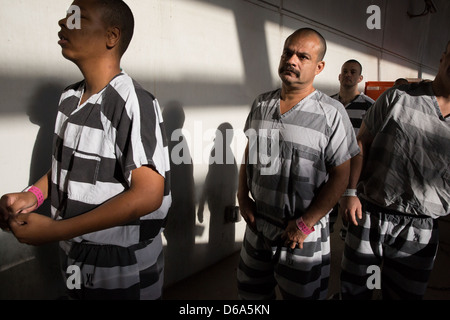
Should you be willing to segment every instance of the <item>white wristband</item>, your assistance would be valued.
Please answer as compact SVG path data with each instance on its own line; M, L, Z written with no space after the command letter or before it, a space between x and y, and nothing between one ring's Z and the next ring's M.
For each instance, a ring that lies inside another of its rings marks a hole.
M342 196L345 197L353 196L356 197L357 195L357 190L355 189L346 189Z

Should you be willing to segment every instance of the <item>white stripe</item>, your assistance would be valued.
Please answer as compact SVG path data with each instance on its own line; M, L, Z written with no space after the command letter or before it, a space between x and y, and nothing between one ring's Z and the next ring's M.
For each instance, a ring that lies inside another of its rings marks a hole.
M64 137L64 146L73 149L83 152L99 155L101 157L114 159L114 149L108 138L106 140L103 130L69 123L65 132ZM99 142L106 145L102 148L98 148Z
M102 245L115 245L119 246L126 247L139 243L140 225L127 225L125 226L119 226L106 229L87 234L72 239L76 242L86 241Z

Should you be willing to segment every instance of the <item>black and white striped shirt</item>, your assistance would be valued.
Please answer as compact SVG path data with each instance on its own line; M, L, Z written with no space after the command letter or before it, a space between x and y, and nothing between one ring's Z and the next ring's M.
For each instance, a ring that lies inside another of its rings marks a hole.
M356 134L357 135L361 126L364 117L368 109L372 106L375 101L363 93L358 94L352 101L344 106L346 110ZM340 102L339 93L335 94L330 97L339 101Z
M124 72L117 75L102 91L92 96L83 104L79 105L84 89L84 80L66 88L61 97L56 121L52 162L51 199L53 219L67 219L87 212L126 190L130 187L132 170L147 165L152 167L165 178L165 189L163 202L160 208L142 217L137 221L77 237L73 240L77 242L86 241L94 243L127 246L133 245L156 236L164 225L167 213L171 203L170 184L169 180L170 168L168 150L160 107L156 98L146 91Z

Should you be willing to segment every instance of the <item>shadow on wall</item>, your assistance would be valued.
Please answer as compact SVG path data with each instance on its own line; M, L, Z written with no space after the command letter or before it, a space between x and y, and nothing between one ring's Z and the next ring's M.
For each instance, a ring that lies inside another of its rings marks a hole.
M236 161L230 146L233 136L233 127L228 123L222 123L217 129L213 147L210 154L209 162L209 166L198 208L198 219L202 224L204 220L204 205L207 204L210 214L208 251L210 256L214 259L220 258L217 253L222 254L226 252L231 253L233 249L235 241L235 227L234 223L239 221L239 213L236 206L236 197L238 185L238 171Z
M173 101L167 104L163 110L163 117L165 126L171 165L171 184L172 204L169 210L167 224L164 233L167 243L165 250L165 274L171 274L170 269L184 266L191 265L196 232L201 234L204 231L196 229L195 218L195 190L192 159L190 154L188 145L184 136L181 131L183 127L185 119L184 110L179 102ZM166 263L170 260L170 264Z
M55 83L49 82L39 87L33 96L27 110L27 114L31 122L39 126L39 129L33 149L30 167L29 185L33 184L49 171L51 167L54 129L59 100L64 87ZM53 243L45 245L34 247L38 273L41 279L45 284L45 288L57 297L63 294L64 291L62 274L59 266L58 243ZM50 201L46 201L36 212L50 217Z
M228 123L221 124L217 129L213 147L210 155L208 172L199 199L197 215L200 225L196 223L196 202L195 185L193 173L193 163L186 139L182 133L185 118L185 114L182 106L179 102L171 101L163 108L163 115L168 142L171 165L171 181L172 205L169 211L167 224L164 233L167 243L165 250L165 283L169 285L187 276L205 263L211 264L232 253L236 250L235 234L235 222L239 221L239 214L236 204L238 173L236 161L230 146L233 136L233 127ZM196 244L195 237L201 237L207 228L209 231L207 243ZM204 225L209 221L209 227ZM209 210L204 210L206 205Z
M0 293L0 299L55 299L62 295L64 291L61 273L59 266L58 249L57 243L34 247L22 245L12 236L6 243L6 247L2 246L4 250L11 267L6 267L0 274L0 282L2 286ZM63 88L54 81L48 81L37 88L31 97L26 109L30 122L39 126L39 129L33 149L29 175L29 185L33 184L51 168L51 161L53 134L58 102ZM50 217L50 206L47 200L36 212Z

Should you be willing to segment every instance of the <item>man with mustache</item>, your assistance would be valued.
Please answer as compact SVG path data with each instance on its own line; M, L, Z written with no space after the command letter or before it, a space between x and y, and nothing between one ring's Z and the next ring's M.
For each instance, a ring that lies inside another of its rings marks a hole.
M279 67L279 75L282 81L282 88L259 95L254 102L244 128L249 139L245 154L245 160L240 169L238 197L241 213L247 224L237 276L240 299L274 299L277 283L284 299L325 299L327 294L330 265L330 254L328 214L344 191L349 177L350 159L359 152L352 126L342 104L314 88L313 81L326 65L323 60L326 50L326 43L321 34L311 28L303 28L296 31L286 39ZM271 154L275 149L279 154Z

